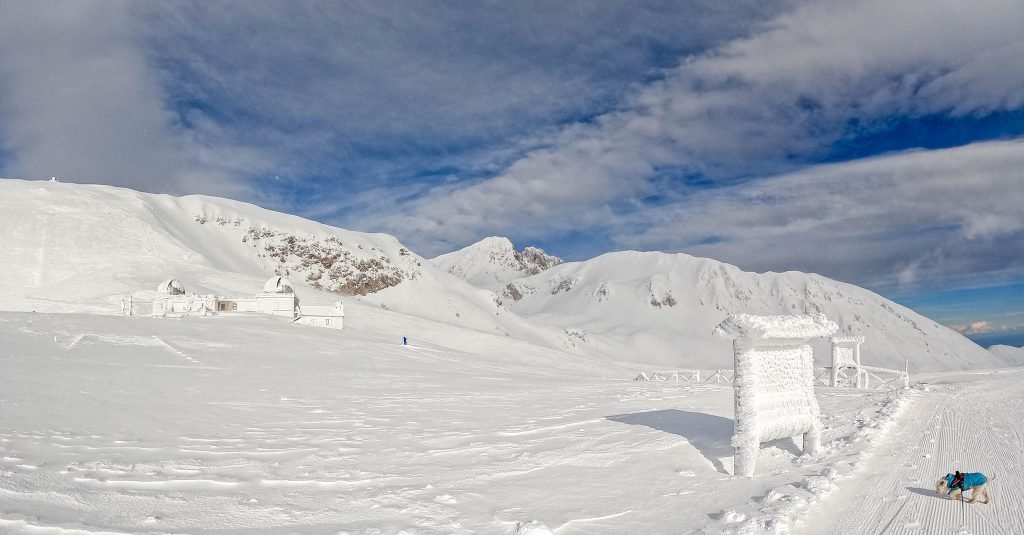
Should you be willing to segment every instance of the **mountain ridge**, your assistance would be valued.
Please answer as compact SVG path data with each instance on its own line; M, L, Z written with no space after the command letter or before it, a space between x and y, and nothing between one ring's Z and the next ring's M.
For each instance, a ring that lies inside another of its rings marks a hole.
M0 179L0 223L7 231L0 239L7 256L0 261L8 275L0 280L0 309L27 311L117 313L121 299L129 293L142 302L152 297L158 282L177 277L189 291L243 296L258 290L271 274L289 275L306 304L329 303L341 296L348 303L387 310L606 361L643 363L652 367L722 368L731 366L730 342L710 336L712 328L729 313L826 313L847 331L866 334L865 364L924 370L981 368L1018 364L1022 358L987 352L960 335L862 288L799 272L751 274L724 263L682 254L630 252L608 253L584 262L564 262L537 249L516 250L506 238L489 238L485 247L471 247L440 257L440 267L412 252L391 235L344 230L238 201L202 196L175 197L106 186ZM443 265L461 265L460 275L477 277L478 286L450 273Z

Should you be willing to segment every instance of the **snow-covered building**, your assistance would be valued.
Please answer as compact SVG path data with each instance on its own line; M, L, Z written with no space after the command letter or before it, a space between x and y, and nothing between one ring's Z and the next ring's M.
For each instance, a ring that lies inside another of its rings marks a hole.
M188 294L182 284L177 279L167 279L158 286L153 302L152 314L158 316L174 315L203 314L213 313L216 309L216 297L211 295Z
M280 276L274 276L265 283L262 291L258 293L253 297L246 298L218 297L216 311L221 312L257 312L294 318L298 316L299 299L295 294L291 283L287 278Z
M344 312L342 303L337 302L332 306L321 306L309 305L301 306L299 315L295 320L296 323L330 328L343 329Z
M814 395L814 374L813 351L810 339L834 335L839 327L823 315L809 316L762 316L733 313L714 329L714 334L733 338L734 356L734 435L732 441L734 449L734 474L747 477L753 476L760 443L802 434L804 453L815 453L820 447L821 425L819 419L820 410Z
M319 306L313 305L301 306L291 282L283 276L274 276L265 283L262 290L251 297L238 298L207 295L187 294L182 284L177 279L168 279L159 285L153 301L153 315L160 316L174 315L211 314L218 312L253 312L287 317L292 319L297 323L339 329L343 328L344 306L339 302L332 306Z
M291 283L287 278L280 276L274 276L265 283L262 291L255 296L258 312L294 318L298 316L299 306L299 299L295 294Z

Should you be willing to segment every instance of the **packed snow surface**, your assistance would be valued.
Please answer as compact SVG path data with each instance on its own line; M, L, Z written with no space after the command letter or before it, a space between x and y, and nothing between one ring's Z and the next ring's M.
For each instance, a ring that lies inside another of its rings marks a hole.
M779 533L818 525L839 532L882 532L885 525L952 525L960 506L926 493L932 480L957 467L998 473L994 507L976 505L968 512L968 527L978 533L995 524L1005 534L1024 530L1012 481L1021 476L1024 407L1019 397L1020 372L988 372L933 381L906 393L816 388L822 415L822 452L805 458L790 438L762 446L755 479L732 477L732 389L730 385L631 382L622 367L580 357L553 358L549 350L441 324L431 325L407 347L386 332L405 320L401 315L367 307L361 324L342 331L297 329L282 318L245 315L175 320L0 312L0 531L15 533L260 533L443 534L552 532L560 535L638 533ZM450 348L448 341L477 348L472 352Z

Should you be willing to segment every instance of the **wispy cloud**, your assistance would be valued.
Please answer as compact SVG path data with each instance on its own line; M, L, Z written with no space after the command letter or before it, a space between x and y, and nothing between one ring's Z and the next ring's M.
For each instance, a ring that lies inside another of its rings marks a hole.
M745 176L772 174L822 157L834 143L847 136L883 127L892 117L982 114L1019 108L1024 100L1024 84L1004 81L1007 62L1021 45L1019 34L1024 4L1003 0L967 4L954 0L909 0L897 2L874 0L854 3L819 2L802 6L769 22L763 30L683 62L672 74L633 93L619 108L586 123L569 126L546 146L530 152L490 179L467 185L446 185L375 220L377 224L432 252L507 228L520 228L535 233L563 232L590 227L608 218L614 206L658 192L653 178L666 169L726 181ZM978 215L972 226L982 233L989 223ZM671 194L683 197L691 192L678 183Z
M524 150L543 142L554 125L600 112L617 103L629 87L672 66L679 54L703 50L715 43L740 35L788 1L742 1L725 8L706 0L679 2L519 2L435 3L358 1L341 3L318 1L248 3L244 9L211 2L151 3L140 9L147 22L147 52L160 74L162 85L176 110L215 120L236 144L258 147L274 160L279 181L265 184L272 202L278 186L302 188L329 204L332 199L344 204L351 192L425 182L436 185L423 171L449 168L460 181L494 174Z
M343 204L352 192L398 187L407 182L438 184L430 169L449 169L459 181L492 175L525 151L540 144L557 125L613 108L635 84L658 76L682 54L695 53L742 34L792 1L732 1L727 8L708 0L593 3L585 0L560 2L397 3L304 1L251 3L243 7L209 2L142 2L85 0L72 4L4 1L0 21L0 133L6 158L1 172L9 176L41 177L55 174L69 180L105 182L165 192L221 192L293 211L309 205L310 198Z
M951 149L913 152L817 167L738 185L698 192L672 204L644 211L643 217L622 216L609 229L621 246L641 249L668 247L728 261L750 269L785 270L797 267L850 281L885 288L933 285L951 281L985 283L1024 277L1024 218L1019 217L1024 203L1024 140L982 143Z
M1016 0L928 0L681 2L479 2L471 4L296 1L235 5L206 2L4 2L0 19L0 133L6 175L114 183L152 191L221 193L312 216L355 229L391 232L423 254L438 254L491 234L511 234L534 242L589 235L604 246L685 251L719 258L752 269L802 269L879 287L930 284L950 278L977 283L1019 277L1024 238L1020 219L1021 141L1002 141L821 166L838 145L888 129L894 121L939 117L965 121L1024 109L1024 71L1014 68L1024 46L1019 34L1024 5ZM558 253L573 256L575 245L564 241Z

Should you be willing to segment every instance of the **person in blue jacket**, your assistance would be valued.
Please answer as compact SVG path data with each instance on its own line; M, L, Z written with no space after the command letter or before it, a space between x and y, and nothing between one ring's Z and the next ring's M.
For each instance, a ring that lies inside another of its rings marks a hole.
M974 489L970 503L974 503L981 494L984 494L986 504L990 503L990 496L987 489L988 479L983 473L962 473L956 470L955 473L947 474L946 478L947 496L951 498L954 491L959 490L962 498L965 491Z

